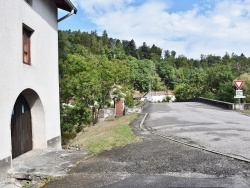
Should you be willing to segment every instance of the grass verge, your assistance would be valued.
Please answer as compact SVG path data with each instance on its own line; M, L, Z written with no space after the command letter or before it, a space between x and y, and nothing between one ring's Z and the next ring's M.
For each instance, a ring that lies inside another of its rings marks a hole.
M74 145L79 147L82 149L89 151L93 154L97 154L101 152L101 151L110 150L115 147L125 146L126 145L140 140L140 138L136 136L129 126L129 123L133 121L137 116L137 114L131 114L117 118L114 118L104 122L98 123L97 125L89 127L84 129L84 132L79 133L76 138L72 141L71 145Z
M249 114L250 116L250 110L236 110L237 112L246 113L244 114Z

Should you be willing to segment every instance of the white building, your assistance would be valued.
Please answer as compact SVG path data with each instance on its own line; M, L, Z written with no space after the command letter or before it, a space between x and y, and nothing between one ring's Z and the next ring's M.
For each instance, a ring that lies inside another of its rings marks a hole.
M153 91L146 93L144 96L144 98L151 102L161 102L167 99L167 97L168 97L170 101L175 101L175 97L173 93L170 91L167 92L163 91Z
M11 167L12 159L28 151L35 149L44 149L50 147L61 148L59 101L58 64L58 21L57 14L58 8L68 11L69 15L65 16L63 19L77 11L73 4L68 0L9 0L3 2L0 7L0 67L0 140L0 179L4 172Z

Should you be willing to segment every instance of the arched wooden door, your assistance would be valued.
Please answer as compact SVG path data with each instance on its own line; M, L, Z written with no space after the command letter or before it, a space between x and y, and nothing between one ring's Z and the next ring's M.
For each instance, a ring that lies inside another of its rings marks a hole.
M30 108L25 98L22 94L20 94L17 99L13 109L11 121L11 129L12 149L12 158L15 158L31 150L32 150L32 134L31 115Z

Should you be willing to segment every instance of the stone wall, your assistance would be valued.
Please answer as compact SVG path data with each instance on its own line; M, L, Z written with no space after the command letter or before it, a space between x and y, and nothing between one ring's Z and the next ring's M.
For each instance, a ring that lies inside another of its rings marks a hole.
M115 109L114 108L111 108L107 109L101 109L100 108L99 113L98 117L99 115L99 120L97 121L101 122L108 118L109 117L115 117Z
M125 112L126 113L141 113L146 106L147 106L148 102L147 100L144 100L141 104L132 108L127 108Z

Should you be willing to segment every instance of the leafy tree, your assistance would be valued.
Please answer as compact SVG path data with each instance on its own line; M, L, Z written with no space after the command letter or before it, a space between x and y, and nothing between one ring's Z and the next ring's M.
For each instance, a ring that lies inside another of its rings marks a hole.
M189 67L189 62L187 58L183 55L179 55L181 56L177 56L179 57L175 59L175 62L177 69L181 67Z
M169 89L174 89L176 83L178 82L179 78L179 74L176 68L169 63L170 60L166 59L168 60L161 61L157 63L156 64L156 71L159 75L162 80Z
M134 107L135 104L132 93L127 93L126 97L125 98L125 105L131 108Z
M139 57L137 58L142 59L151 59L150 52L150 48L151 47L147 46L146 42L143 42L143 45L139 47L138 52Z
M108 105L111 99L110 95L115 86L121 87L122 92L127 94L126 99L126 104L131 106L133 105L132 94L134 90L145 92L149 90L164 90L169 89L174 90L177 100L181 101L201 96L230 102L234 101L233 96L235 95L232 82L236 78L245 80L246 81L243 87L244 93L247 96L246 101L250 101L249 92L249 88L250 59L243 54L237 55L232 52L231 56L227 53L222 57L214 55L201 55L200 59L189 59L183 55L176 56L176 51L165 50L164 57L162 60L162 49L153 44L151 48L144 42L142 46L136 47L134 40L120 40L109 37L105 29L100 37L96 31L86 32L67 30L69 31L59 31L58 35L59 39L59 65L60 83L61 105L62 131L71 131L77 126L88 123L91 112L89 108L98 102L101 108ZM68 103L74 99L73 104Z
M215 94L215 99L222 100L230 102L233 101L233 91L232 86L233 88L232 82L234 78L234 76L232 70L229 66L225 65L217 64L219 65L216 65L207 69L207 91L213 92Z
M175 58L176 54L176 53L173 49L170 53L172 58Z
M152 84L153 77L153 73L152 70L154 69L154 65L152 61L148 60L135 60L130 62L129 61L130 73L131 77L130 78L130 82L133 86L134 89L139 91L144 92L148 91Z
M183 101L194 98L193 93L193 88L187 84L185 83L181 83L177 85L176 86L174 90L174 93L177 101Z
M217 93L216 97L218 100L230 102L234 102L235 100L234 101L234 96L235 92L233 88L233 84L232 81L227 81L229 82L222 82L220 85L220 87Z
M161 60L162 50L162 49L158 47L153 44L150 51L150 56L152 61L157 62Z
M128 40L123 40L122 42L122 46L126 55L130 55L129 42Z
M136 45L133 39L130 41L124 40L122 41L122 45L126 55L130 55L136 58L137 56L137 52Z
M69 55L72 45L69 41L68 39L69 37L69 35L67 31L61 32L63 31L59 31L58 33L59 41L58 39L59 47L59 55L60 59L63 59L63 61L66 57L68 53Z
M244 83L242 88L244 96L245 96L247 97L243 100L248 103L250 102L250 74L248 73L244 73L237 78L237 79L244 80Z
M155 74L152 79L152 82L151 89L155 91L165 91L167 90L167 86L164 85L164 82L162 82L160 76L159 78L158 74Z
M174 92L175 90L175 93L177 100L181 100L181 101L190 99L202 96L206 93L206 75L203 69L199 68L189 69L191 68L184 68L179 70L179 75L180 73L181 80L176 86Z
M65 103L61 103L60 114L61 112L61 131L63 132L67 132L71 133L72 132L80 126L84 124L90 124L91 120L91 110L86 104L83 100L82 102L83 99L77 98L72 105L74 106L72 106L62 105Z
M130 55L134 57L137 57L137 52L136 45L133 39L128 43L129 56Z
M81 55L77 54L68 55L66 61L60 61L60 84L61 104L61 108L62 130L72 131L74 126L79 126L83 124L88 124L91 116L90 112L90 105L94 106L94 101L98 99L98 96L100 88L100 81L99 83L97 68L96 70L97 63L96 59L91 55L86 58ZM74 100L73 104L69 104L72 99Z
M165 50L164 53L164 59L167 59L171 57L170 51L169 50Z
M109 45L109 40L107 31L105 30L104 29L101 39L104 47L105 46L107 47L111 45Z

